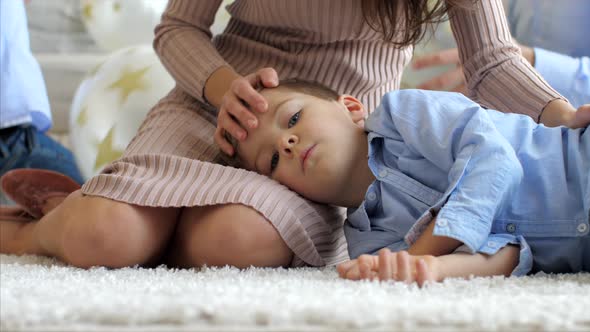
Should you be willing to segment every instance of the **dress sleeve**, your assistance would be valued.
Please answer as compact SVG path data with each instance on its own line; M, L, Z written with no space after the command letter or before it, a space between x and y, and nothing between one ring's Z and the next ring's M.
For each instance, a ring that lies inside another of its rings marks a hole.
M222 0L170 0L160 23L155 30L154 48L161 61L173 77L180 88L200 101L205 102L203 91L204 86L207 80L214 71L222 66L229 66L215 48L211 40L212 35L209 28L213 23L214 18Z
M534 69L521 55L520 49L512 40L501 0L478 0L473 7L468 9L455 7L449 13L452 28L459 50L460 59L469 91L469 97L485 107L495 109L503 112L518 113L528 115L538 122L540 115L547 104L556 99L562 98Z

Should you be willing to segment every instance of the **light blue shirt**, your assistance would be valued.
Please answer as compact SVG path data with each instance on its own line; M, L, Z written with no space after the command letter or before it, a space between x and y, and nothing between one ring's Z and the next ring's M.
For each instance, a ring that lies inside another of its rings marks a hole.
M590 132L588 128L574 130L563 127L550 128L537 124L527 116L486 110L459 93L415 90L401 90L385 95L380 106L366 121L369 149L368 163L376 179L370 186L360 207L349 210L345 230L351 258L387 247L395 251L406 249L413 243L436 215L434 235L450 237L461 241L466 251L493 254L509 243L520 245L520 261L513 274L520 275L541 270L548 272L568 272L590 270L590 244L589 227L590 197Z
M45 85L39 65L30 50L29 39L24 1L20 0L0 0L0 125L0 129L26 123L32 123L40 131L45 131L51 127L51 116L49 103Z
M535 51L535 68L547 81L554 88L571 102L576 108L583 104L590 103L590 36L590 1L583 0L552 1L548 0L503 0L511 32L514 38L522 44L534 47Z

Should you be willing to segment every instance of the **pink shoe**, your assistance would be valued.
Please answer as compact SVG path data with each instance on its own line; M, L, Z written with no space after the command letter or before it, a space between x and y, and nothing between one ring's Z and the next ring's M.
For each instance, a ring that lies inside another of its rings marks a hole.
M16 203L26 212L35 219L40 219L44 214L42 209L45 205L47 200L54 197L64 197L81 188L76 182L67 176L57 172L40 169L32 169L25 168L21 169L14 169L4 174L0 179L0 185L5 194Z

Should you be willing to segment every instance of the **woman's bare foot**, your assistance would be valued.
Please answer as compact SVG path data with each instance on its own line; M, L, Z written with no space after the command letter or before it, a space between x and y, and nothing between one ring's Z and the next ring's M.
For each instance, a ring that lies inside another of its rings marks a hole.
M67 196L68 195L63 195L65 196L56 196L49 198L45 201L45 203L41 208L43 215L46 215L63 202Z
M37 222L8 221L0 220L0 253L5 254L12 254L16 255L31 254L42 255L44 254L42 248L38 246L38 242L34 238L34 228Z

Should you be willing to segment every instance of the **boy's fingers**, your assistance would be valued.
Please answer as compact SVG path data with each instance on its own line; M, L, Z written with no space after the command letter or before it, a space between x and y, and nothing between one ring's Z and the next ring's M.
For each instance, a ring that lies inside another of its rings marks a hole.
M358 257L358 264L360 273L360 277L361 279L365 279L369 278L374 267L373 260L373 256L369 255L362 255Z
M419 286L422 287L428 282L433 281L432 275L430 272L426 263L423 259L420 259L416 261L416 273L417 275L416 280Z
M354 266L347 270L345 277L346 279L353 280L360 280L361 278L361 276L359 264L354 265Z
M383 281L387 280L391 280L393 272L391 268L390 261L391 253L389 249L388 248L384 248L379 251L379 272L378 270L379 279Z
M371 270L369 265L365 263L359 263L360 279L369 279Z
M355 264L356 266L356 260L350 260L340 264L337 266L337 270L340 276L343 277L345 276L347 271L351 269Z
M403 281L407 283L411 282L412 281L411 274L411 270L409 264L409 257L407 252L406 251L402 251L398 253L397 262L397 272L398 276L397 280L399 281Z

